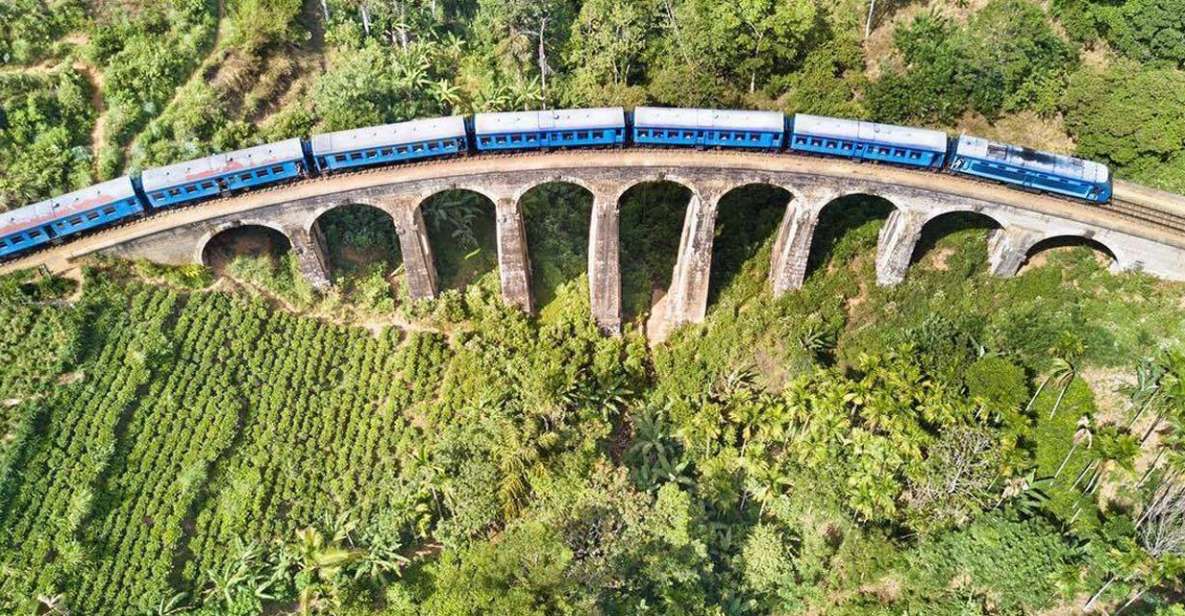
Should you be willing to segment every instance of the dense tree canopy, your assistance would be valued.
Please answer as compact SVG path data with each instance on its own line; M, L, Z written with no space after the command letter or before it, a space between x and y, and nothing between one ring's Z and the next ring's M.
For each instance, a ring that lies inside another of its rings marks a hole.
M958 27L937 14L924 14L895 33L895 41L905 64L905 71L892 71L870 87L869 104L874 113L888 120L903 122L913 119L949 124L968 109L992 118L1002 113L1046 105L1060 88L1059 79L1074 62L1070 47L1054 33L1041 10L1027 0L999 0L989 4L964 26Z
M1144 69L1132 64L1121 64L1105 71L1085 70L1078 72L1070 79L1064 103L1067 127L1079 142L1079 152L1086 157L1108 161L1131 172L1137 178L1159 178L1160 183L1175 190L1185 190L1185 156L1181 153L1185 145L1185 73L1172 69Z

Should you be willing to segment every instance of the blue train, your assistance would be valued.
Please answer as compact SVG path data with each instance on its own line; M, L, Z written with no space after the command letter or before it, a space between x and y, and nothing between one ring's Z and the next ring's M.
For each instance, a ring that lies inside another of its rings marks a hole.
M19 209L0 213L0 259L152 212L301 178L369 167L472 154L571 148L647 147L718 148L835 157L958 174L1095 203L1107 203L1112 197L1112 178L1104 164L989 141L965 135L953 139L939 131L801 114L789 118L779 112L638 107L631 113L616 107L479 114L427 119L314 135L309 139L295 138L147 170L137 177L122 177Z

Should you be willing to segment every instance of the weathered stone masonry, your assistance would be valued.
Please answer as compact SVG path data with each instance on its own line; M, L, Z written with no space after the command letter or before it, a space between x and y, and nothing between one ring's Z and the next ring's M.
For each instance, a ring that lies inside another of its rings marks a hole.
M731 191L753 183L785 188L792 195L776 237L771 266L771 288L776 295L801 287L819 217L824 208L846 195L863 194L884 198L895 208L881 232L876 257L877 282L885 286L903 281L924 225L940 215L957 212L979 212L999 224L989 241L990 271L999 276L1012 276L1023 263L1029 250L1039 241L1064 236L1088 238L1105 246L1114 255L1116 270L1141 269L1168 279L1185 280L1185 248L1155 241L1135 234L1007 204L994 203L950 193L863 179L795 173L695 167L625 167L617 168L534 169L511 173L493 172L405 181L268 204L243 213L218 216L101 249L104 253L174 264L201 262L206 244L218 233L242 225L262 225L283 233L291 242L302 272L315 287L326 288L332 280L317 219L328 210L350 204L367 204L390 214L398 235L411 297L431 298L439 291L433 255L422 213L423 203L435 194L452 189L466 189L485 196L495 205L499 275L504 302L532 311L531 268L521 202L528 190L554 181L583 186L592 196L588 272L592 318L606 332L620 332L622 325L619 219L620 198L632 187L644 182L673 181L691 191L668 299L668 321L673 325L703 321L706 312L717 211L721 200Z

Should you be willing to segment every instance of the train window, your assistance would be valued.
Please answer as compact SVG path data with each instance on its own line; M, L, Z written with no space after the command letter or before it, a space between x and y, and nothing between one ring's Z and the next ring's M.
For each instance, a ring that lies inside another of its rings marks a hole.
M240 179L244 181L248 181L252 179L252 174L250 173L240 174Z
M512 135L510 138L511 143L520 143L522 139L521 135Z
M615 135L617 136L621 136L622 134L622 129L616 129L615 131Z
M274 173L281 173L284 171L284 167L280 166L276 166L270 170Z
M396 149L397 153L401 154L405 154L408 152L408 148L405 146L401 146L397 148Z
M392 154L392 150L389 148L385 148L381 149L381 155L385 157L389 156Z
M842 142L841 145L841 149L846 150L851 150L853 145L849 142Z
M577 138L582 139L587 139L589 135L587 132L582 131L577 133Z
M686 139L693 139L694 137L694 133L688 131L683 133L683 138Z
M68 220L69 225L77 225L82 223L82 218L81 216L77 216Z
M363 154L359 152L355 152L350 155L350 159L353 160L360 160L363 158Z
M86 216L88 220L94 220L99 218L100 217L100 213L96 211L93 211L88 213L87 212Z
M754 142L756 142L760 141L760 135L759 135L755 133L750 135L750 140Z
M425 149L424 148L422 144L416 144L412 146L412 151L415 152L421 152Z
M194 185L189 185L185 187L184 188L187 193L193 193L197 192L197 187Z
M641 137L647 137L649 136L649 132L645 130L639 130L638 132L638 136Z
M345 162L347 159L347 155L341 154L334 157L337 162Z
M213 182L205 182L200 185L204 189L212 189L214 186Z
M107 215L115 214L116 210L117 209L113 206L108 206L110 207L104 208L103 213Z
M529 134L527 137L527 142L530 143L535 143L537 140L537 136L533 134Z
M154 195L153 193L153 197L157 199L162 199L165 197L164 193L155 193Z
M255 177L260 178L265 177L269 175L269 171L265 169L260 169L262 170L257 170L255 173Z
M24 237L20 235L12 236L11 243L15 245L15 244L23 242L25 238Z
M29 232L28 231L28 236L32 238L40 237L41 235L41 231L39 230L33 230Z
M440 145L436 142L430 142L428 145L428 149L432 151L438 150Z
M2 239L0 239L0 248L7 247L7 243Z

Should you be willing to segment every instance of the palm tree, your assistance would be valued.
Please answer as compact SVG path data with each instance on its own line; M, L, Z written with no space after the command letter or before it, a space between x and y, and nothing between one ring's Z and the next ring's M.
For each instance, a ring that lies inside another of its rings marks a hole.
M1133 385L1124 387L1123 391L1128 395L1131 402L1136 411L1129 420L1126 427L1130 429L1157 398L1160 391L1160 381L1163 374L1163 367L1158 363L1143 359L1136 367L1137 382Z
M447 109L449 113L455 114L463 101L461 94L461 89L457 86L451 83L446 79L443 79L429 84L429 90L433 96L443 108Z
M1090 427L1091 422L1088 416L1082 416L1077 423L1078 428L1072 439L1072 446L1059 466L1053 477L1055 479L1059 476L1072 456L1080 445L1085 442L1088 450L1093 443L1093 434Z
M1057 376L1057 382L1061 385L1061 389L1057 398L1050 412L1049 419L1054 417L1075 377L1076 377L1076 367L1069 361L1061 358L1057 358L1054 363L1054 372Z
M60 615L65 616L71 613L65 604L65 595L61 594L51 596L37 595L37 602L46 610L44 613L54 615Z
M1185 410L1185 352L1177 351L1170 351L1165 353L1164 366L1164 372L1159 383L1159 389L1163 392L1167 404L1160 405L1157 416L1140 441L1141 447L1156 430L1168 412L1174 409L1178 414Z
M1029 412L1034 404L1036 399L1040 396L1044 388L1048 385L1050 381L1056 379L1060 380L1066 371L1072 369L1067 361L1059 357L1055 357L1051 369L1047 374L1027 404L1024 410L1025 413Z
M993 509L997 508L1005 501L1017 497L1029 489L1033 478L1031 473L1027 476L1020 476L1012 477L1007 480L1003 491L999 500Z

